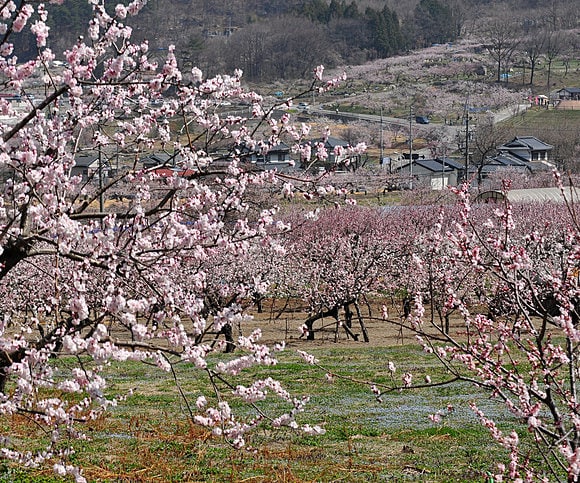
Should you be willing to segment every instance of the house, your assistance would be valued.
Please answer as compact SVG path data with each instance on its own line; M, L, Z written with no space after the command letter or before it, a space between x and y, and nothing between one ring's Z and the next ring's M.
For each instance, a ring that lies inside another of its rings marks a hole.
M265 152L262 152L257 149L251 150L249 148L243 147L240 149L240 153L244 161L255 163L272 163L287 162L291 160L291 150L289 146L282 142L274 146L269 147Z
M394 171L402 177L411 177L415 180L428 185L434 190L440 190L450 186L456 186L464 176L465 165L447 157L441 158L437 158L430 159L415 159L400 166Z
M514 138L510 141L498 147L498 152L495 156L486 158L483 163L469 167L469 178L476 178L480 182L494 172L498 170L508 168L512 170L532 173L541 171L554 169L554 164L549 161L550 153L554 147L532 136L522 136Z
M266 171L275 170L281 172L289 172L295 170L295 164L292 158L290 147L281 141L280 143L269 148L264 152L256 150L251 150L245 146L240 148L240 155L243 161L251 163L257 169Z
M312 147L314 157L316 148L321 142L329 157L324 161L319 161L313 164L320 169L346 171L352 171L361 166L361 155L349 153L350 143L339 138L328 136L330 137L316 139L308 142Z
M99 170L101 171L103 177L108 177L111 170L111 167L109 161L103 157L99 160L99 153L92 154L88 153L75 156L75 163L71 170L71 176L81 176L84 182L92 178L97 179Z
M348 142L338 138L330 136L324 139L320 139L313 141L313 146L320 142L324 142L324 147L328 153L328 158L329 162L336 164L344 164L349 157L345 151L351 146Z
M521 160L529 162L538 161L548 161L550 153L553 148L553 146L542 141L533 136L527 136L517 137L517 135L514 139L498 147L499 154L509 154L520 159Z
M580 88L576 87L565 87L555 92L560 100L580 100Z

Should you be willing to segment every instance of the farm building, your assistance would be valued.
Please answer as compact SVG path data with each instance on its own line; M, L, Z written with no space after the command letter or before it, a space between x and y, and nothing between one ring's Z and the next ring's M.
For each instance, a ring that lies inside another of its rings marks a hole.
M523 202L554 202L561 203L565 201L578 203L579 199L580 191L573 187L565 187L562 189L554 187L548 188L538 188L511 190L506 193L495 190L482 192L476 197L475 201L484 203L495 202L501 202L507 200L514 203Z

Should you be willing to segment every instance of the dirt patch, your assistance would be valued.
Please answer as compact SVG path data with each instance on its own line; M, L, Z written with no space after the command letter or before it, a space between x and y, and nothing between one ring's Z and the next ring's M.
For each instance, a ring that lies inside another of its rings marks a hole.
M270 344L283 341L290 346L316 347L327 344L339 344L346 347L352 347L360 345L381 347L413 343L415 339L413 333L407 329L401 329L398 324L402 321L402 303L388 304L389 320L382 320L380 316L382 307L382 303L378 301L374 302L363 310L363 322L370 338L368 343L363 342L362 330L358 320L354 319L351 331L358 337L358 341L349 336L341 325L344 314L340 311L338 325L336 319L330 317L322 318L314 324L315 340L307 340L303 334L301 328L308 316L307 307L297 302L289 303L284 311L285 302L278 300L265 302L262 314L253 309L249 313L253 316L253 320L244 324L241 332L246 335L255 328L260 328L262 332L262 341ZM464 323L462 319L456 317L450 319L450 334L460 337L464 328Z

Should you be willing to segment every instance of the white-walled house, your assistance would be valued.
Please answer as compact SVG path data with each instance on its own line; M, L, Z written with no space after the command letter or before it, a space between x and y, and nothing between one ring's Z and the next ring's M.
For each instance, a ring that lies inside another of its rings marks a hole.
M444 189L448 186L456 186L462 178L465 169L464 165L450 158L441 158L425 159L419 158L398 167L395 171L402 178L411 178L416 181L429 186L434 190L440 190Z
M539 161L549 161L553 146L544 142L533 136L517 136L513 139L497 148L500 153L508 153L521 159L528 162Z
M106 177L109 176L110 168L110 163L104 157L99 161L99 154L84 154L75 156L75 164L71 169L71 176L81 176L84 182L90 178L98 179L98 173L100 169L102 177Z

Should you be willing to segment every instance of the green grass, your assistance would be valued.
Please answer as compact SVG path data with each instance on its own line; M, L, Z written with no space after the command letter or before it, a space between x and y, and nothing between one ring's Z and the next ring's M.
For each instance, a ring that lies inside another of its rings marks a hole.
M205 430L190 424L185 407L170 376L150 366L135 363L111 365L111 393L122 394L135 387L135 393L108 414L107 419L97 420L87 427L89 441L70 441L76 452L72 461L82 467L89 481L264 481L268 482L387 481L484 481L497 462L506 460L507 454L492 442L486 429L481 427L466 404L473 400L499 421L503 430L511 430L517 426L516 422L505 416L498 405L466 384L385 394L378 403L367 385L336 378L333 383L326 382L324 371L303 364L292 350L282 353L280 364L272 368L253 368L243 375L246 382L269 375L278 379L296 396L311 394L312 398L307 410L298 416L299 423L321 424L327 431L323 436L313 437L286 430L276 432L260 429L248 439L248 449L236 452L219 439L211 437ZM427 358L418 348L410 346L345 348L329 345L311 351L329 371L360 380L387 382L392 378L385 365L391 360L397 365L397 378L406 370L420 376L428 374L436 381L446 377L434 360ZM188 364L178 364L177 377L192 406L201 391L210 392L202 373ZM27 470L6 466L0 468L0 481L63 481L51 475L51 470ZM448 403L456 409L447 415L440 424L432 424L427 415L446 409ZM276 399L260 405L268 412L283 409L284 405ZM251 413L243 405L233 404L242 412Z
M570 129L580 128L580 110L563 110L539 108L533 108L528 110L522 115L515 116L504 122L511 127L545 128L551 126L569 125Z
M501 123L510 133L510 136L522 136L531 135L560 148L568 146L566 152L570 151L572 145L577 142L577 133L580 132L580 110L565 110L538 108L534 107L519 115L517 115ZM573 162L573 159L569 159L568 162Z

